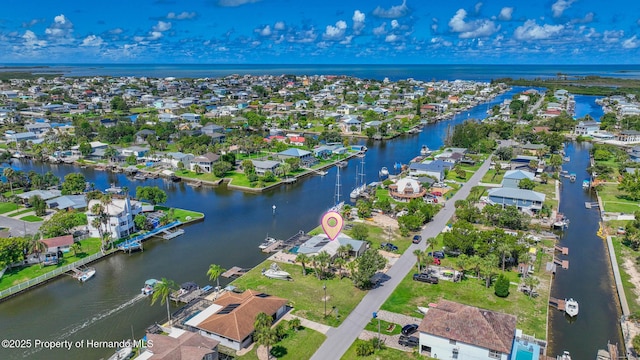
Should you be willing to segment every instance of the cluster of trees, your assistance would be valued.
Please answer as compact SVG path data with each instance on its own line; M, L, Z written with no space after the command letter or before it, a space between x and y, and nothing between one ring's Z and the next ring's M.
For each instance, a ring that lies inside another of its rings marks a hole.
M407 205L406 209L408 213L397 218L400 229L400 231L403 236L407 236L410 232L419 230L422 226L432 220L439 210L439 205L428 204L420 199L412 199Z
M31 239L27 237L14 237L10 238L0 238L0 271L10 264L16 263L24 260L26 249L28 249Z
M165 191L156 186L141 186L136 188L136 198L140 200L147 200L153 205L161 204L167 201L167 195Z
M72 173L65 175L64 180L62 184L61 191L62 195L72 195L81 194L85 192L87 186L85 176L81 173Z
M530 223L530 217L521 212L514 206L508 206L504 207L500 204L487 205L481 210L474 205L474 203L466 200L459 200L455 202L456 210L456 216L459 220L470 223L481 223L487 225L496 226L516 230L523 230L527 229Z
M634 214L636 219L628 223L625 227L625 233L622 242L625 245L635 250L640 249L640 211L636 211Z
M39 230L46 238L61 236L69 234L73 228L78 226L87 225L87 219L86 214L75 210L73 211L60 211L53 214L48 220L44 221Z
M5 167L2 171L1 175L5 177L8 183L1 183L0 187L2 188L3 192L9 190L12 192L14 188L21 188L27 191L38 189L45 189L59 184L59 178L49 171L43 175L34 171L30 171L26 173L22 171L14 169L10 167Z

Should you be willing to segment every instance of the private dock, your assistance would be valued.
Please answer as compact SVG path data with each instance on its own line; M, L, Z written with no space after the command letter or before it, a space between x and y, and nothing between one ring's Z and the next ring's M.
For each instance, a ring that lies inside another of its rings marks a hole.
M284 243L282 240L278 240L276 241L265 248L263 249L262 250L263 253L272 253L277 251L280 250Z
M561 311L565 311L566 307L566 301L563 299L558 299L551 297L549 299L549 306Z
M569 267L569 261L567 260L562 260L554 258L553 263L560 266L564 269L568 269Z
M599 206L598 202L585 202L585 208L589 209L594 208L599 208Z
M162 238L166 240L172 239L178 236L183 235L185 231L182 229L178 229L174 231L170 231L167 229L165 230L164 230L161 232L165 235L162 235Z
M225 278L229 278L238 277L244 274L250 270L248 269L241 268L237 266L235 266L230 269L224 272L224 273L220 275Z
M562 255L568 255L569 253L569 249L566 247L562 247L558 245L555 245L554 249L557 251L561 252Z

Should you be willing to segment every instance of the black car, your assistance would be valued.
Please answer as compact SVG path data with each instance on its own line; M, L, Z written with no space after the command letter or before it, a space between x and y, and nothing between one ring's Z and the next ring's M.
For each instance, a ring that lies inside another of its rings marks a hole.
M416 281L426 282L432 284L438 284L440 280L436 277L432 276L428 274L420 273L422 274L414 274L413 276L413 280Z
M380 248L387 251L394 252L398 250L398 248L396 245L389 243L381 243Z
M429 251L428 256L433 256L434 258L443 259L445 258L445 253L442 251L433 251L435 252L430 252Z
M418 328L418 324L409 324L407 325L406 325L402 328L401 333L403 335L408 336L416 332Z
M415 235L413 238L412 242L415 244L416 244L420 243L422 239L421 235Z
M403 346L410 347L417 347L419 344L419 340L417 337L401 335L398 341L398 344Z

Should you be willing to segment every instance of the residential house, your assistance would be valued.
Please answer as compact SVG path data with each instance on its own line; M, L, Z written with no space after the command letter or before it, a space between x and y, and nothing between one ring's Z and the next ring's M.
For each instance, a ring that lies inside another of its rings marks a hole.
M51 209L55 209L63 211L74 209L75 210L82 210L87 208L87 201L85 195L65 195L46 200L47 207Z
M520 210L533 211L537 211L541 209L546 197L545 194L529 190L506 187L502 188L494 188L488 190L488 202L492 204L499 204L503 206L515 206Z
M56 254L60 251L64 253L69 252L71 247L74 242L73 235L65 235L62 236L51 238L41 240L41 242L45 244L47 248L46 253L52 253Z
M574 133L577 135L591 135L594 133L598 132L600 128L600 124L599 122L591 121L581 121L575 126Z
M341 115L349 115L355 111L355 107L351 105L347 104L342 104L336 108L336 112Z
M142 204L134 200L130 200L128 197L124 199L114 198L109 204L103 205L100 200L91 200L88 205L88 209L86 213L88 224L88 228L91 237L100 237L100 232L107 235L112 240L116 240L127 236L135 232L135 224L133 220L136 215L142 213ZM94 205L100 205L108 217L107 225L102 223L96 228L93 223L94 219L99 218L100 214L94 212Z
M519 188L519 183L524 179L528 179L532 181L534 180L535 175L527 170L510 170L505 172L502 182L502 188Z
M51 124L44 122L35 122L37 123L26 124L25 127L25 131L33 133L37 135L35 136L42 136L46 134L51 131Z
M342 132L347 133L357 132L361 132L362 128L361 127L361 122L357 117L353 116L346 116L341 119L341 120L339 124L340 127Z
M337 251L340 246L344 246L351 245L352 250L349 255L357 257L362 255L367 248L367 242L353 239L348 236L341 233L332 241L324 234L316 235L312 237L299 246L297 253L303 253L309 256L314 256L323 251L327 252L332 258L337 255Z
M615 136L616 140L623 142L639 142L640 140L640 132L639 132L635 130L624 130Z
M220 342L211 338L195 333L175 328L174 327L168 335L147 333L146 338L148 344L153 344L153 346L147 346L145 350L135 359L140 360L218 360L219 356L217 348Z
M9 143L10 142L32 141L37 139L37 135L35 133L31 132L27 132L17 133L13 131L9 131L5 132L5 137Z
M264 176L264 174L268 171L275 172L275 170L280 164L280 163L276 161L266 160L251 160L254 166L255 171L257 175Z
M135 143L138 144L144 144L148 143L149 139L151 139L155 140L156 138L156 134L155 130L148 129L144 129L139 131L135 134Z
M214 163L219 160L220 156L213 153L209 152L200 156L197 156L191 160L190 167L190 171L196 171L196 166L200 167L201 172L211 173Z
M129 147L123 148L119 150L119 153L121 157L126 158L132 155L139 159L145 157L150 150L151 149L147 147L135 146L131 146Z
M444 180L445 176L445 170L450 170L455 165L450 162L439 159L426 163L411 163L409 166L409 172L410 176L414 177L423 176L430 176L434 178L438 181Z
M38 196L45 201L56 198L62 195L60 190L41 190L33 190L19 194L16 194L16 197L20 198L23 203L27 203L32 196Z
M491 360L495 359L504 360L510 359L511 351L516 332L516 316L492 311L461 304L446 300L440 300L436 305L429 308L418 328L419 334L419 353L428 356L438 359L484 359Z
M254 324L256 317L259 313L264 313L272 317L275 322L286 313L288 300L253 290L247 290L240 294L233 292L226 292L213 301L213 304L188 320L184 324L188 329L202 335L219 341L221 345L235 350L239 350L248 347L253 341Z
M394 184L389 185L389 195L394 199L400 201L410 201L411 199L422 198L426 195L427 191L416 179L410 178L402 178Z
M635 146L629 150L629 155L631 160L635 162L640 162L640 146Z
M193 122L198 122L201 120L201 116L200 114L190 113L184 113L180 115L180 118L186 121Z
M290 148L286 150L276 154L279 159L284 160L291 158L296 158L300 160L300 164L305 167L309 167L316 163L317 160L310 151L300 149L296 148Z
M194 157L194 154L186 154L179 152L168 152L161 161L172 166L174 168L179 168L178 163L182 163L185 169L190 169L190 164Z

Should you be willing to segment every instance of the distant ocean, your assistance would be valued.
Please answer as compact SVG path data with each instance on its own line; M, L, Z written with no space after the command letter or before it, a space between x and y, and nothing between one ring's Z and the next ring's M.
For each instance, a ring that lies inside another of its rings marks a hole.
M170 77L183 78L216 78L234 74L247 75L346 75L360 78L381 80L385 78L394 81L411 78L424 81L437 80L464 80L487 81L494 79L509 77L517 79L551 78L561 74L569 76L601 76L640 79L640 65L352 65L304 65L270 64L260 65L172 64L163 65L155 64L58 64L54 65L32 64L0 64L0 71L27 71L37 73L61 73L67 76L77 77L86 76L142 76L158 78Z

